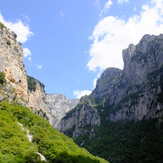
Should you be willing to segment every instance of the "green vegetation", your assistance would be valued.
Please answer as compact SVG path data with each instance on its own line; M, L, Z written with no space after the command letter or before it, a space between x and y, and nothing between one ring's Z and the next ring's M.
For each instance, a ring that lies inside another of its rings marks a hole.
M106 124L97 128L96 129L96 133L94 138L88 139L87 135L80 137L79 136L76 140L77 143L82 144L84 143L84 147L94 154L95 154L108 160L112 163L162 163L163 149L163 124L160 123L156 120L147 120L149 121L131 122L120 121L118 122L109 122Z
M2 29L6 26L4 24L0 22L0 29Z
M33 91L37 90L36 89L36 85L37 85L36 79L32 78L34 77L27 76L28 90Z
M6 83L5 74L4 72L0 72L0 85L2 85Z
M73 140L62 134L56 130L52 128L48 122L42 118L32 113L28 108L15 104L10 104L7 102L1 102L0 105L0 163L42 163L39 161L39 157L36 153L37 151L44 155L47 159L47 163L107 163L107 161L92 155L83 148L79 148L73 141ZM22 127L18 123L18 122L22 124L26 128L27 128L33 136L33 140L32 143L27 140L26 131L22 130Z

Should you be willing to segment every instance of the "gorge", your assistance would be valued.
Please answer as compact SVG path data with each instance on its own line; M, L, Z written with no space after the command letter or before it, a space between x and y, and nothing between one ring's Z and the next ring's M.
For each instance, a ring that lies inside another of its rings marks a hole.
M103 163L107 161L92 155L88 152L94 153L93 154L104 158L112 163L145 163L149 162L154 163L161 163L163 152L163 60L163 35L156 36L152 35L145 35L141 40L138 45L131 45L123 51L124 69L110 68L106 69L98 80L96 87L89 96L85 96L78 100L71 100L60 94L49 94L45 92L44 86L41 82L27 74L23 61L23 51L21 45L16 40L16 35L8 29L2 24L0 24L0 101L2 101L0 107L1 115L7 116L10 120L4 120L2 116L0 120L7 126L7 121L14 124L21 123L33 134L33 142L29 142L25 145L31 146L34 153L38 152L44 155L50 163L55 162L68 163L74 161L81 163L92 162ZM75 142L81 146L86 148L89 152L73 143L73 141L57 131L54 128L73 138ZM5 150L0 147L0 159L4 157ZM1 135L6 142L7 137L4 129L5 136ZM47 121L39 118L41 117L49 121L53 128L49 125ZM20 130L20 126L16 125L16 131ZM52 151L57 148L61 151ZM74 155L76 151L81 154ZM14 155L12 150L11 154L14 159ZM24 106L30 108L25 110ZM13 107L10 103L15 103ZM21 133L24 138L25 133ZM57 156L56 152L61 152ZM76 157L71 160L70 157ZM12 137L11 133L8 137ZM0 124L0 131L2 126Z

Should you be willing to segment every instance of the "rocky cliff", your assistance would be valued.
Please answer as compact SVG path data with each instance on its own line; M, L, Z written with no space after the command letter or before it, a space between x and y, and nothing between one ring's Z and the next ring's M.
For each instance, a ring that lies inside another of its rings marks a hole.
M52 118L52 122L51 122L54 128L60 128L60 122L63 117L76 106L79 101L80 100L74 99L71 100L67 98L64 95L60 94L46 94L45 98L44 99L46 105L47 105L49 113Z
M32 77L27 75L23 61L23 50L20 43L17 42L16 38L17 38L16 34L9 30L4 25L0 23L0 101L4 100L4 99L22 104L33 109L33 113L34 112L49 120L53 127L58 128L60 121L65 115L69 111L75 107L79 100L68 100L65 96L56 94L52 95L45 92L45 86L38 80Z
M27 103L28 99L27 82L26 73L23 62L23 51L21 46L16 40L16 35L4 26L1 23L0 28L0 72L4 73L5 75L5 83L2 88L2 86L1 85L0 94L0 98L1 100L6 98L10 100L16 100L19 102L23 103Z
M93 134L91 131L96 127L102 124L106 124L110 121L115 122L124 120L135 121L159 118L163 117L163 35L156 36L150 35L145 35L139 43L138 45L130 45L127 50L123 50L124 69L122 70L115 68L109 68L105 70L98 81L95 89L90 96L84 97L80 100L80 102L75 109L70 112L62 119L61 124L61 131L75 137L87 133Z

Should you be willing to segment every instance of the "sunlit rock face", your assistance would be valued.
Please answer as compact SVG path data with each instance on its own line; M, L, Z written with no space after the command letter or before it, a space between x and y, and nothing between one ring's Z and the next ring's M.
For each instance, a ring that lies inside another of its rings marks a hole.
M40 115L49 120L49 121L54 127L58 127L60 119L64 117L66 113L72 109L74 107L75 107L78 102L78 100L70 100L65 97L66 96L60 95L50 95L45 93L44 86L40 81L32 77L28 76L27 75L24 64L23 63L23 50L21 44L17 42L16 38L16 34L12 32L8 29L2 24L0 24L0 72L4 72L6 82L2 85L1 83L0 88L0 100L4 100L5 99L10 101L14 101L21 104L25 105L33 109L34 112Z
M82 134L88 132L92 135L91 129L104 123L109 123L109 121L118 121L125 120L132 121L132 120L136 121L145 119L149 119L160 118L163 114L163 35L156 36L150 35L145 35L139 43L138 45L129 45L129 47L123 51L124 69L120 70L116 68L107 68L98 80L96 87L93 91L91 95L82 98L79 103L74 110L69 113L62 119L61 124L61 131L70 135L71 136L77 136ZM86 117L96 117L97 121L88 121Z
M57 94L46 94L45 98L44 99L49 111L50 117L51 115L52 122L51 122L53 126L53 127L58 128L60 128L60 123L61 119L65 116L67 112L71 111L77 104L80 101L76 99L69 99L64 96L65 95Z
M23 62L23 50L20 44L16 40L16 34L12 32L8 29L2 25L0 27L0 72L2 72L5 74L6 84L1 87L1 89L0 93L1 99L16 100L17 102L25 104L28 100L27 81L26 73Z

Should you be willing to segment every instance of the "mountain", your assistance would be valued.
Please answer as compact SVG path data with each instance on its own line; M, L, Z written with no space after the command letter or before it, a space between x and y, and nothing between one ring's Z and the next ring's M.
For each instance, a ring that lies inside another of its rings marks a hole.
M5 84L1 85L0 98L0 100L4 100L7 99L10 101L14 101L20 104L22 104L33 109L34 112L44 117L49 120L50 123L57 129L57 125L60 121L65 115L66 113L75 107L78 102L78 100L70 100L65 97L62 95L57 94L53 95L49 94L46 93L44 88L45 88L44 84L42 83L38 80L28 75L27 75L23 61L23 50L20 43L19 44L16 40L17 37L16 34L12 32L8 29L2 24L0 26L0 69L1 75L5 80Z
M61 95L47 95L44 89L44 84L32 77L27 75L23 62L23 50L20 43L17 42L16 35L0 23L0 163L48 163L107 163L108 161L98 157L94 156L84 149L75 144L72 139L66 136L53 128L64 115L75 106L79 102L76 100L69 100L65 97Z
M78 104L79 100L77 99L69 99L63 95L61 94L46 94L45 99L44 98L45 103L47 106L49 110L49 114L53 117L52 124L54 128L60 128L60 122L62 118Z
M130 45L127 49L123 50L124 69L122 70L115 68L110 68L106 69L98 80L96 87L91 94L91 95L81 98L79 104L64 117L61 121L60 130L66 134L73 137L76 142L82 146L86 147L90 151L109 160L113 163L122 163L127 162L138 163L150 162L161 163L162 161L161 157L163 154L163 140L162 142L163 130L162 124L163 118L163 35L156 36L152 35L145 35L137 45Z
M2 78L4 73L5 75L5 81L6 81L5 85L1 86L0 99L2 100L7 98L10 100L14 100L24 104L27 103L28 99L28 89L26 75L27 77L23 62L23 50L21 47L20 42L19 44L16 40L16 35L12 32L10 32L2 23L0 26L0 68L1 76Z

